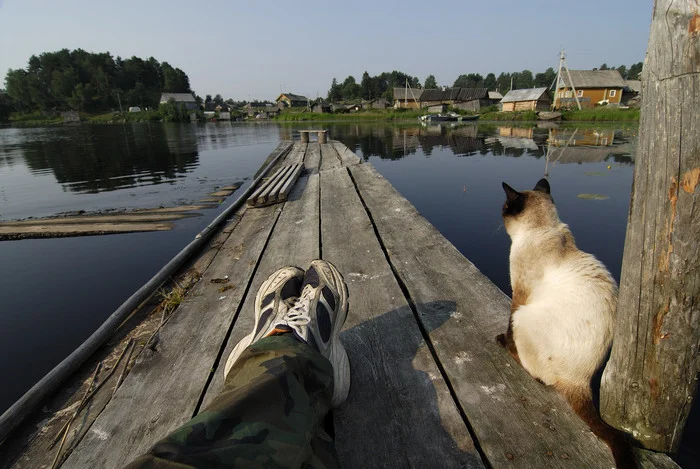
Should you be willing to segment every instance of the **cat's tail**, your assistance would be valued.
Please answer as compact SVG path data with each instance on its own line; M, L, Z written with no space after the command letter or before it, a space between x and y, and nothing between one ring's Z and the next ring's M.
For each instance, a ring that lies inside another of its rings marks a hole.
M593 403L591 390L589 386L581 386L569 384L558 384L554 386L567 400L572 408L581 419L588 424L593 433L607 444L611 450L618 469L634 469L638 468L637 462L632 448L625 434L610 426L602 420L598 411Z

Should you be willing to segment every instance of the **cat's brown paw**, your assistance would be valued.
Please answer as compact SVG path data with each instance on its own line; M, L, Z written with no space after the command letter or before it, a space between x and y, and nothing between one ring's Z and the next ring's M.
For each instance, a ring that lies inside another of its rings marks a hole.
M503 333L496 336L496 340L497 344L504 348L508 347L507 346L507 343L506 334L503 334Z

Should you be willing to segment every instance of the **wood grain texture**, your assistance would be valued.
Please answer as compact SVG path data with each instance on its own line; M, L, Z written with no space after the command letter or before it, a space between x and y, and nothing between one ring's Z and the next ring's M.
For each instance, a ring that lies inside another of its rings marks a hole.
M155 351L144 352L113 398L66 462L63 468L114 468L121 467L146 450L155 442L191 418L210 373L212 364L217 356L238 304L260 255L277 216L274 207L247 211L195 289L160 332L160 340ZM238 287L223 294L218 292L218 285L210 282L211 278L220 278L229 275L229 284Z
M301 177L290 194L290 198L285 204L276 207L282 211L258 267L233 328L222 357L215 370L214 375L204 397L202 409L207 407L223 388L225 363L233 348L239 341L254 329L254 301L258 290L267 277L280 268L289 265L296 265L304 270L312 260L319 257L319 178L318 173Z
M540 468L545 467L614 467L612 457L606 445L599 441L554 390L538 383L503 350L495 342L494 337L505 330L509 316L509 299L431 225L370 165L364 164L350 168L394 267L413 300L423 327L427 332L484 453L492 467Z
M335 264L345 277L349 292L349 313L341 338L348 351L352 379L349 399L335 413L336 446L344 467L380 467L385 468L434 467L438 460L440 468L484 467L440 372L422 336L415 319L381 249L373 229L346 169L321 171L322 257Z
M307 172L314 173L318 173L320 166L320 158L321 160L320 148L318 144L309 144L309 145L304 158L304 165Z
M341 166L349 166L354 165L362 163L361 162L360 158L354 153L345 145L338 141L333 141L332 143L333 147L336 151L341 161Z
M339 168L341 165L340 157L339 157L332 144L328 143L323 144L319 144L321 152L321 163L320 170L323 171Z
M615 332L612 353L603 377L601 393L601 408L604 418L612 425L631 434L646 447L659 451L677 451L696 391L700 364L700 217L697 212L700 205L700 92L700 19L697 2L688 0L656 0L647 54L642 76L643 98L630 214L625 245Z

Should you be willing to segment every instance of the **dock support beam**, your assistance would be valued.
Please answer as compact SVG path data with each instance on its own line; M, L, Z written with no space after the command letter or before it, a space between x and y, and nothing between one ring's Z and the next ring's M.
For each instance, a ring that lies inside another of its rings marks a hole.
M601 388L601 413L608 423L631 434L648 449L666 452L677 452L697 389L700 366L700 219L700 112L700 27L700 18L695 0L656 0L642 79L643 98L630 214L628 222L612 353L604 373Z

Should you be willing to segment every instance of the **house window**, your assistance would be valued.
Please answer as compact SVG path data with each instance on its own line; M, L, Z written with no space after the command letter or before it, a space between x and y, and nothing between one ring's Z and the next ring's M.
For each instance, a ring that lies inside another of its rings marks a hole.
M614 89L609 91L609 97L615 97L616 93L616 89L615 91Z
M577 90L577 97L583 97L583 90Z

